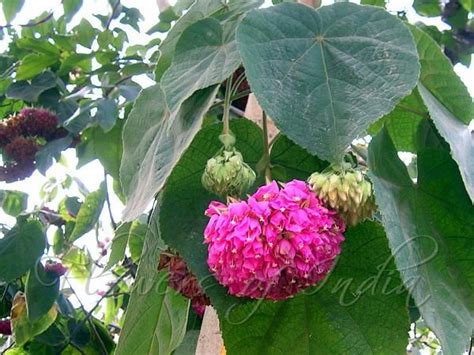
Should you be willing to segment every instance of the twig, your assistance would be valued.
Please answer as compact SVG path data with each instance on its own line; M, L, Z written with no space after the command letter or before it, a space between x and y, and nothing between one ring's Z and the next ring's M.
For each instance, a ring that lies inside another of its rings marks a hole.
M231 97L230 102L232 102L241 98L248 96L251 92L250 90L246 90L236 94ZM209 110L213 109L224 104L225 100L220 100L212 104Z
M230 111L231 111L241 117L245 117L245 112L234 106L230 106Z
M105 96L108 97L113 91L116 88L122 83L132 78L134 76L130 75L126 75L128 76L123 77L120 79L110 87L106 90L105 91Z
M117 0L112 8L112 12L111 15L108 19L107 23L106 24L106 29L108 30L113 19L116 11L120 3L120 0Z
M2 26L0 26L0 30L2 30L5 28L10 28L15 26L24 27L33 27L44 23L48 21L53 17L54 11L52 11L48 13L48 15L41 19L35 22L30 22L25 24L15 25L11 24L7 24Z
M232 96L233 96L238 93L238 89L242 82L246 79L245 72L246 71L242 71L242 72L237 78L233 84L232 91L231 90Z
M223 129L222 134L227 136L230 132L229 125L229 120L230 106L232 91L232 77L229 77L226 82L226 86L225 93L224 102L223 123Z
M94 331L101 344L102 350L105 355L107 355L107 350L102 340L98 334L93 323L90 319L91 318L85 318ZM67 277L66 280L68 282L70 290L72 291L78 301L83 312L86 313L85 307L72 286L72 285ZM81 351L81 354L85 354L84 353L79 347L75 346L75 344L71 342L72 336L71 334L71 337L66 344L66 347L70 344L75 348L80 351ZM82 322L74 329L73 333L73 335L77 328L82 327L82 325L86 322Z
M279 137L280 137L281 133L279 132L270 140L269 145L270 149Z
M63 350L70 344L73 337L85 323L91 318L94 311L98 308L100 304L112 291L119 283L123 281L123 279L129 276L129 270L123 274L111 285L106 293L101 297L90 311L86 313L86 315L82 321L76 325L68 340L65 344L59 351L58 353L62 353ZM79 302L81 307L85 313L85 309L82 303L72 287L68 279L66 278L71 290L75 295Z
M114 219L112 212L110 199L109 196L109 192L107 180L107 174L104 168L104 184L105 188L106 202L110 219L112 227L113 227L114 231L117 229L117 224Z

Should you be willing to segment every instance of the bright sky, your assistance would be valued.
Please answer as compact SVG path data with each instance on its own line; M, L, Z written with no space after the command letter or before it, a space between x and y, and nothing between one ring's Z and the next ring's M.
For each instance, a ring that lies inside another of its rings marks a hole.
M66 165L56 164L48 171L46 178L36 171L31 178L11 184L0 183L0 189L8 189L24 191L30 194L29 205L29 211L42 202L39 193L40 188L49 180L54 179L59 183L64 180L67 175L80 179L89 191L97 189L102 179L103 174L101 165L95 161L79 169L76 169L77 160L74 155L74 150L70 150L64 153ZM129 38L131 44L146 44L151 38L144 33L157 22L159 13L155 0L121 0L122 4L128 7L137 7L144 16L144 21L140 24L141 32L130 31ZM26 0L22 10L15 19L13 23L20 24L24 23L46 10L56 9L55 16L61 15L62 9L60 0L43 1L33 0ZM73 282L74 287L82 299L86 308L92 307L96 302L95 291L106 290L106 282L111 280L110 275L101 275L96 271L96 277L87 287ZM99 22L90 15L94 13L108 14L108 0L84 0L82 9L73 20L73 25L79 22L82 17L87 17L94 25ZM421 19L414 11L411 6L413 0L391 0L387 8L392 11L406 10L410 22L415 22ZM474 66L467 68L459 64L454 68L468 88L472 96L474 96ZM95 236L92 232L80 239L79 246L86 245L91 252L93 258L98 258L100 252L96 246ZM104 229L99 238L103 240L113 238L113 232L109 226L109 218L105 208L101 217ZM115 219L119 221L123 206L115 196L111 196ZM7 216L0 211L0 221L10 225L14 225L14 218ZM433 19L425 19L429 24L433 24L443 28L448 28L438 17ZM66 191L72 196L81 196L76 186ZM60 199L56 199L46 205L56 208ZM4 15L0 14L0 24L5 24ZM0 52L5 49L6 43L0 43ZM323 0L323 5L331 4L332 0ZM272 4L270 0L265 0L266 5ZM62 199L65 191L58 194ZM173 4L176 1L169 1Z

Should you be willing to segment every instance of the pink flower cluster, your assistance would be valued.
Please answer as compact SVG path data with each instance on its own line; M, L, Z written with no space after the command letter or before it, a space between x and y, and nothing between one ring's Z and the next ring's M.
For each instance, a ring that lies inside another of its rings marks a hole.
M282 300L292 296L301 290L322 280L332 268L336 257L340 253L345 225L335 212L324 207L304 181L293 180L280 189L275 181L261 187L246 201L236 201L227 205L214 201L208 207L205 214L211 218L204 232L205 242L208 246L208 264L210 269L221 284L227 287L230 294L241 297L260 298L275 300Z

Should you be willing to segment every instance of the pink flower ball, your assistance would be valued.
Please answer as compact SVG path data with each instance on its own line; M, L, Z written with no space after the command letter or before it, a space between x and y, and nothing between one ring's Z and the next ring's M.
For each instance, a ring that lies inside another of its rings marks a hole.
M219 282L227 288L230 294L240 297L248 297L257 299L284 300L294 295L301 290L315 284L323 279L333 267L336 257L340 254L345 225L335 212L324 207L305 182L297 180L293 180L280 189L275 181L261 187L246 201L236 201L226 205L216 201L211 202L206 212L210 219L204 233L205 241L208 246L208 266Z

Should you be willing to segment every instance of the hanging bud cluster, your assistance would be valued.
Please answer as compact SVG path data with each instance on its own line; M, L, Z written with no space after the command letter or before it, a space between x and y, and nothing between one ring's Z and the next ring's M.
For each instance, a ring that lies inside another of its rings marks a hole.
M339 214L345 220L347 224L354 225L368 218L371 218L376 209L374 197L372 189L372 184L364 173L358 170L351 169L347 170L337 170L331 169L326 172L317 172L312 174L308 180L308 182L321 201L322 201L329 207L336 210Z
M250 166L244 162L242 155L233 147L224 148L212 158L207 161L206 167L201 179L204 187L209 191L221 196L239 196L251 187L255 181L256 175Z
M202 316L204 315L205 307L210 304L210 300L204 292L195 276L189 270L185 261L177 255L171 255L161 254L158 270L167 268L169 272L168 281L170 287L177 291L185 297L191 300L191 305L193 309L198 315Z
M12 182L23 179L31 175L36 168L35 156L40 147L50 141L67 136L67 131L63 128L58 127L59 123L58 117L48 110L37 108L24 108L18 114L0 122L0 152L2 153L4 164L0 168L0 181Z

